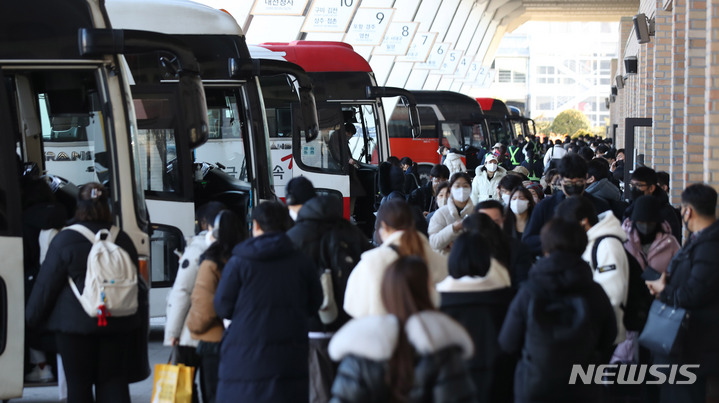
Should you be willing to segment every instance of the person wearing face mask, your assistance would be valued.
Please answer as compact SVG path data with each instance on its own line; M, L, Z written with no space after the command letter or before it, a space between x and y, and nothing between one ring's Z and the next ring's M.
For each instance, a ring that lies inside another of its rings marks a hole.
M299 213L305 203L316 196L316 191L311 181L305 177L301 176L292 179L288 182L284 192L286 192L285 201L288 207L289 214L293 221L297 221Z
M508 228L509 235L520 241L535 205L534 201L530 192L525 188L520 186L515 188L511 193L505 220L505 228Z
M164 330L164 346L177 346L176 361L185 365L197 367L201 360L196 351L198 340L192 337L188 324L191 299L202 260L202 256L208 248L215 241L212 235L216 217L225 207L222 203L214 201L201 206L197 212L197 221L200 232L189 241L179 260L179 268L171 290L167 298L166 313L166 322ZM198 393L193 393L194 397Z
M475 177L472 183L471 198L473 205L488 199L498 199L499 195L497 189L499 182L507 173L506 169L499 166L497 157L491 154L487 154L485 164L475 169Z
M669 201L668 195L657 185L658 181L656 172L651 168L642 166L637 168L631 173L630 186L630 198L631 204L626 208L623 218L625 219L631 217L634 207L634 201L644 195L650 195L656 198L660 205L660 216L670 227L672 235L679 241L681 241L681 227L674 210Z
M610 206L603 200L595 197L585 192L587 172L587 163L582 157L574 153L570 153L565 156L559 161L558 170L560 179L561 191L553 192L552 196L544 199L538 204L533 211L528 223L522 236L522 241L536 257L541 253L541 246L539 234L543 225L553 217L557 206L568 197L578 196L582 195L591 201L597 212L601 213L605 211L610 210Z
M499 181L498 186L497 192L500 197L499 201L500 200L505 207L505 208L509 208L510 200L512 191L516 188L522 186L522 177L514 173L510 172Z
M716 218L717 193L712 187L705 184L693 184L686 188L681 194L681 214L684 225L692 234L683 247L671 261L667 273L663 273L659 279L645 282L651 293L660 301L670 306L685 308L690 315L687 328L683 338L679 338L678 354L671 356L656 356L655 361L664 364L698 364L697 379L692 385L660 385L661 402L695 402L716 401L716 389L719 382L719 353L717 342L719 337L719 271L716 264L719 259L719 224Z
M641 196L635 202L636 206L630 219L625 220L623 227L627 235L627 240L625 247L636 259L644 271L647 267L661 273L665 273L672 258L681 247L675 237L669 233L668 229L660 217L660 204L653 196Z
M470 198L471 189L469 176L465 173L460 173L452 176L449 183L450 195L445 206L437 210L429 223L428 231L430 244L433 250L448 256L453 242L460 234L462 229L462 219L472 213L474 205Z
M435 200L436 204L436 209L430 212L426 217L427 224L429 223L437 210L446 205L448 199L450 195L449 182L445 181L438 184L436 191L436 196Z

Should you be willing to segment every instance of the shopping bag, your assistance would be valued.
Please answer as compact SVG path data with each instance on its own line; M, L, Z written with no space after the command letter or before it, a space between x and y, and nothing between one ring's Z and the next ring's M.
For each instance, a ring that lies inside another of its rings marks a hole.
M151 403L191 403L192 399L192 387L195 367L189 367L181 364L173 365L170 363L172 354L167 364L156 364L154 368L154 375L152 399Z

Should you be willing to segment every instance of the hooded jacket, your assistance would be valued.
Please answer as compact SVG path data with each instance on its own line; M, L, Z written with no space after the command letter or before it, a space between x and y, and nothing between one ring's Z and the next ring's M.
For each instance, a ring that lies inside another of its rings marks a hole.
M461 172L466 172L466 167L462 160L460 155L456 153L449 151L447 154L443 164L448 167L450 172L450 176L456 173Z
M306 202L299 211L295 225L286 234L292 241L296 248L302 251L318 265L320 261L320 252L322 237L335 223L345 220L342 215L342 207L338 200L331 196L317 196ZM328 325L323 324L316 313L310 318L309 327L309 332L328 332L335 331L350 319L349 315L342 309L343 295L338 295L339 290L335 290L336 302L339 308L338 319ZM350 238L354 238L353 245L360 245L363 252L369 250L371 245L360 229L355 226L347 225L346 227L351 233L344 235ZM322 268L318 267L317 278L320 279Z
M416 353L413 384L409 394L408 402L476 402L474 387L464 364L474 353L471 339L464 328L448 316L436 311L422 311L410 317L403 330ZM329 345L330 358L341 362L332 389L331 403L352 402L389 402L391 391L387 382L388 364L398 343L400 328L397 318L392 315L366 317L350 321L334 336Z
M661 206L660 209L660 216L662 220L667 222L671 230L671 234L678 240L681 240L682 236L682 229L680 220L677 216L677 213L669 202L669 198L666 192L664 192L658 185L652 194L659 202ZM626 219L631 217L634 207L633 201L627 208L623 218Z
M433 250L444 255L449 255L452 243L459 237L462 231L454 231L453 224L459 220L461 220L473 212L474 206L472 200L467 200L467 203L461 211L458 210L451 196L449 197L446 205L438 209L432 217L428 225L429 242Z
M674 236L665 232L657 232L654 240L645 253L637 230L632 226L631 222L628 218L622 225L627 235L627 240L625 243L625 249L635 257L643 270L648 266L659 272L666 272L672 259L681 248Z
M363 253L361 259L348 278L344 299L344 310L351 316L355 318L370 315L381 315L387 313L381 299L381 285L386 268L398 258L398 253L388 245L400 245L401 237L404 231L396 231L387 237L379 247ZM424 253L424 259L427 264L432 284L439 282L447 276L447 257L434 252L425 237L420 235L423 243Z
M614 310L617 326L617 337L615 344L625 340L625 329L623 323L623 310L622 306L626 305L628 293L629 271L629 264L623 244L626 240L626 235L618 219L613 215L610 210L599 215L599 222L587 230L588 244L582 256L583 260L589 264L592 269L594 281L601 285L607 295ZM608 235L617 236L619 240L615 238L604 238L597 247L597 267L592 267L592 250L597 239Z
M590 194L594 196L602 199L608 202L611 201L617 201L621 200L622 195L618 187L613 184L606 177L600 180L592 183L588 185L585 191Z
M472 182L472 189L470 197L473 203L476 204L485 200L490 199L500 200L497 189L500 181L507 173L506 169L500 166L498 166L491 180L488 176L488 173L484 165L476 167L475 172L475 177Z
M602 353L612 345L616 337L617 329L612 307L602 287L593 281L591 268L577 255L559 251L537 261L529 273L529 281L532 285L550 296L559 296L569 294L579 295L585 299L587 306L586 314L591 318L592 330L588 337L593 336L596 341L595 354L584 362L578 359L576 363L585 367L590 364L602 364ZM530 287L521 287L511 304L499 335L499 344L504 351L510 353L542 350L545 346L525 346L530 303L533 297ZM566 379L570 378L572 367L558 364L546 368L533 368L532 358L523 353L515 371L514 384L515 402L529 402L525 386L527 372L552 373L566 373ZM562 388L552 395L536 401L547 402L599 402L602 397L601 385L573 385L577 387ZM565 345L566 351L572 351L575 346Z
M699 372L703 374L719 374L719 320L719 291L719 270L717 270L717 262L719 258L719 220L715 222L706 228L684 246L671 261L668 271L669 275L664 289L659 295L659 299L668 305L685 308L690 315L684 337L679 348L680 352L678 356L669 358L669 362L681 364L699 364Z
M492 258L490 268L485 277L465 276L458 279L448 277L436 286L441 295L441 311L455 319L466 328L472 339L475 349L475 354L468 362L468 367L477 391L478 401L483 402L511 402L512 390L512 379L516 358L507 354L503 354L498 343L498 336L509 306L516 291L510 287L509 274L505 267Z
M193 339L187 326L188 313L190 309L191 302L191 298L200 266L200 257L208 247L205 237L207 231L204 231L193 237L183 253L179 263L179 269L171 290L168 296L166 310L166 320L164 338L164 345L171 346L171 338L179 338L180 346L197 346L198 340Z
M233 320L222 338L219 368L219 378L216 401L271 402L306 401L309 395L307 319L315 314L321 303L322 294L314 263L307 256L296 250L288 237L279 231L254 237L239 244L233 249L233 255L224 267L214 300L215 310L220 318Z

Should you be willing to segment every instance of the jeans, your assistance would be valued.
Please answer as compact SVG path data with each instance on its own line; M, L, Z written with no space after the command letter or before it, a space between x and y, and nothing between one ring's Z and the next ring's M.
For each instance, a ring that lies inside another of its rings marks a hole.
M217 390L218 380L218 375L220 351L221 342L208 342L200 341L197 349L197 353L200 357L200 387L202 395L202 399L203 403L214 403Z

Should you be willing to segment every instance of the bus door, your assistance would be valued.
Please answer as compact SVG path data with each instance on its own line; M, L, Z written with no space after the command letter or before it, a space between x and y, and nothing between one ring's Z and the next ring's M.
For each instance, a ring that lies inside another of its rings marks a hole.
M418 164L420 177L427 177L433 165L441 162L441 155L437 152L440 145L451 147L449 141L442 138L442 131L440 122L445 119L437 105L425 104L417 105L421 131L420 136L413 138L409 120L409 107L403 102L399 101L394 109L388 125L391 150L391 154L399 158L408 157Z
M0 177L0 254L3 258L3 263L0 267L0 400L21 395L23 387L23 373L21 364L24 360L24 306L24 302L23 246L21 223L21 207L19 187L19 176L16 149L16 131L12 126L8 92L6 88L6 78L0 68L0 168L3 173Z

